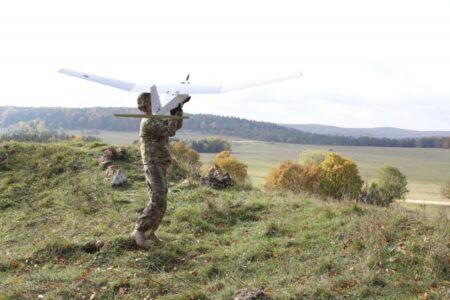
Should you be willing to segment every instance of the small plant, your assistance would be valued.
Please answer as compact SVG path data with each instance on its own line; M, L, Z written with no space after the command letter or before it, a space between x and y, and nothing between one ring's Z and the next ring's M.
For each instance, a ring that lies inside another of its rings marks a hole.
M214 160L214 164L218 165L221 169L227 172L238 180L241 181L245 181L245 180L247 176L247 165L241 162L235 158L230 155L232 154L228 151L223 151L217 155Z
M442 192L443 197L448 198L446 199L450 199L450 181L448 181L442 188L441 192Z
M357 198L361 190L363 182L361 178L356 164L351 159L345 158L333 152L327 152L325 159L320 165L319 195L320 194L325 197L331 197L340 200L344 198L355 199Z
M285 161L276 166L267 177L265 187L272 190L287 190L295 193L304 192L312 193L316 191L320 174L320 170L318 166L314 164L310 164L305 166L289 161Z

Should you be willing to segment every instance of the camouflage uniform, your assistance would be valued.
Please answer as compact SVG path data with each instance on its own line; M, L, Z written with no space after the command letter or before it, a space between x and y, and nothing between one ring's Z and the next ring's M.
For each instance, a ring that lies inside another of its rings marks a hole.
M168 189L166 172L171 159L169 148L169 137L175 135L176 131L182 127L182 119L178 120L173 120L151 119L142 119L140 128L141 148L141 154L144 166L146 183L148 187L149 202L147 206L139 217L136 223L135 229L139 231L156 230L162 221L167 205L167 195ZM175 115L182 116L183 112L180 108Z

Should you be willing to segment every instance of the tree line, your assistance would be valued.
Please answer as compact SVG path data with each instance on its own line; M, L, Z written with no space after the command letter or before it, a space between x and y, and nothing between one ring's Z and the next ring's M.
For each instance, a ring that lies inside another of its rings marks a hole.
M382 138L341 136L309 133L271 123L255 121L234 117L227 117L204 114L190 115L190 119L184 121L183 129L211 135L225 135L270 142L318 145L365 146L388 147L450 148L450 137L431 137L398 139ZM139 113L137 109L129 108L106 108L102 107L86 108L34 108L0 107L0 127L4 128L18 126L19 122L43 121L48 128L57 129L72 129L124 131L135 131L139 130L140 119L113 117L114 113Z

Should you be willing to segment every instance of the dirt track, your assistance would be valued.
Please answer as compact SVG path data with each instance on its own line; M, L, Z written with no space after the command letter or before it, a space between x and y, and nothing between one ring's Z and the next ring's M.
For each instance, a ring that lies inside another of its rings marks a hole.
M402 202L415 204L424 205L429 205L446 206L450 206L450 200L449 202L443 201L435 201L419 200L408 199L404 200L400 200L397 202Z

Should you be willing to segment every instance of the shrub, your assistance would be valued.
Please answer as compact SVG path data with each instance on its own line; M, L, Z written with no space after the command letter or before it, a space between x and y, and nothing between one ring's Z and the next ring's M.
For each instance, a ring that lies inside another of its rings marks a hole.
M319 166L315 164L311 164L304 166L290 161L286 161L279 164L271 171L266 180L265 187L272 190L288 190L295 193L304 192L308 192L312 193L316 191L318 183L320 172Z
M326 151L316 150L304 150L300 155L299 159L300 163L301 164L306 165L313 164L320 165L324 160L326 155Z
M170 150L172 155L173 161L170 165L168 171L168 175L169 181L176 182L185 179L190 180L199 177L200 169L201 164L199 160L199 155L196 151L189 147L187 145L184 141L180 141L170 145Z
M227 172L238 180L240 181L244 181L246 179L247 175L247 165L246 165L235 158L231 156L230 152L228 151L222 151L216 156L214 160L214 164L218 165L221 169Z
M450 199L450 181L448 181L442 188L442 194L445 198Z
M404 199L406 194L408 193L407 184L407 178L399 169L392 166L384 166L379 170L378 175L378 185L383 195L386 200L391 202L396 199Z
M360 195L359 200L361 202L368 204L385 207L389 206L389 205L392 201L392 199L386 198L384 194L376 182L374 182L369 185L365 185Z
M213 137L209 137L206 139L204 139L196 141L192 141L190 144L192 148L201 153L218 153L222 151L230 151L231 147L230 143L226 140L219 138Z
M325 159L320 165L320 175L318 191L323 197L331 197L340 200L345 197L351 199L356 199L358 196L361 190L363 182L361 178L356 164L351 159L345 158L333 152L328 152L325 157Z

